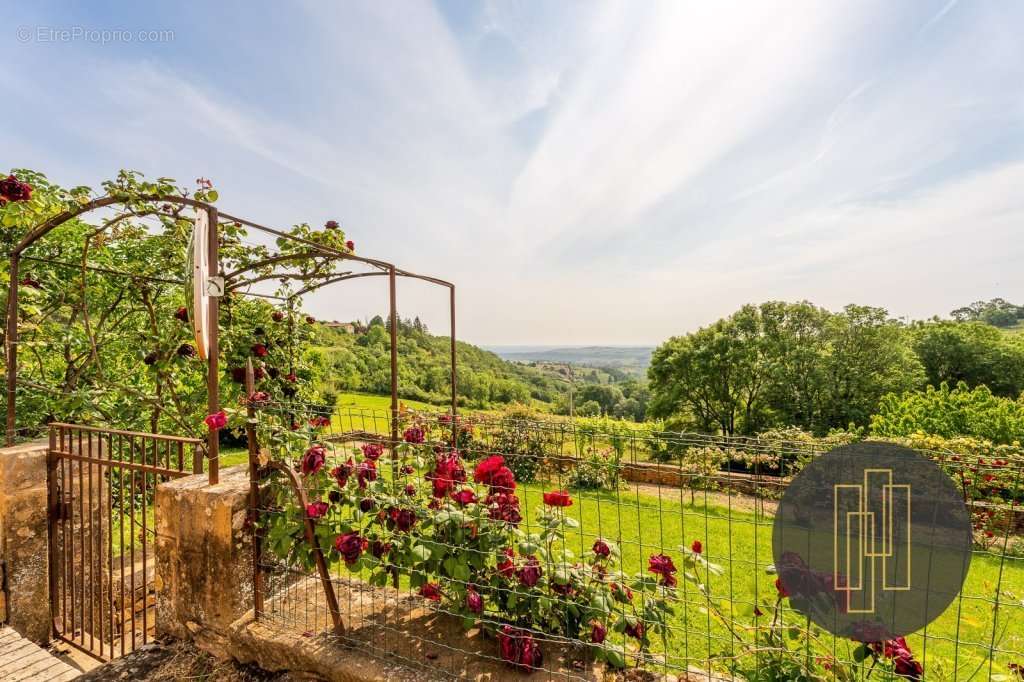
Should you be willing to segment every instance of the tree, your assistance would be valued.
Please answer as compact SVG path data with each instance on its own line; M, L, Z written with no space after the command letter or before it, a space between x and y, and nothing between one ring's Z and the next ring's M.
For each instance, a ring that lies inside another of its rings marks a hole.
M1013 304L1001 298L995 298L988 301L977 301L969 305L953 310L950 314L955 320L963 322L972 321L979 321L997 327L1010 327L1016 324L1019 320L1024 319L1024 306Z
M968 387L986 385L994 395L1015 398L1024 390L1024 344L1021 337L1010 336L984 322L931 321L916 324L913 329L913 347L923 366L929 384L936 387L944 382L954 386L963 381Z

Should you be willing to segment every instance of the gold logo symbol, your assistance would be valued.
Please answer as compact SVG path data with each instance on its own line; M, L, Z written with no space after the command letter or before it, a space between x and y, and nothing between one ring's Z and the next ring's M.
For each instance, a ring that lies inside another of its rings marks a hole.
M882 576L880 588L884 591L907 591L911 589L911 485L893 483L892 469L864 469L863 483L834 485L833 543L834 547L833 584L836 592L845 593L846 613L875 613L875 592L879 585L876 576L879 570Z

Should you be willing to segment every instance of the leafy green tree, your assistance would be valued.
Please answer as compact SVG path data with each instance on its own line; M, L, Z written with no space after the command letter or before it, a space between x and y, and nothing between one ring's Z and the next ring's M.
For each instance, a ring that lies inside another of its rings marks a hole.
M871 430L874 435L886 437L907 437L917 434L930 434L948 438L963 436L981 437L997 444L1024 443L1024 401L997 397L985 386L969 387L961 381L953 390L944 382L937 388L928 385L925 390L885 395L880 403L878 413L871 418Z
M1010 336L984 322L972 321L967 322L931 321L916 324L913 329L913 347L923 366L929 384L936 387L944 382L953 385L963 382L970 387L986 385L994 395L1015 398L1024 390L1024 344L1020 337Z
M1001 298L995 298L988 301L978 301L966 306L953 310L950 314L955 320L963 322L968 321L979 321L997 327L1010 327L1016 324L1019 320L1024 319L1024 306L1013 304Z

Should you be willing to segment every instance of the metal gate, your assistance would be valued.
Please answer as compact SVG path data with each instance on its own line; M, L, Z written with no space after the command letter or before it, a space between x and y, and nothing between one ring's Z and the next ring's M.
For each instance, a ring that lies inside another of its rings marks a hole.
M158 483L202 471L202 440L53 422L49 432L48 467L49 563L50 607L54 636L102 660L114 659L146 643L155 632L155 612L153 540L155 536L153 493Z

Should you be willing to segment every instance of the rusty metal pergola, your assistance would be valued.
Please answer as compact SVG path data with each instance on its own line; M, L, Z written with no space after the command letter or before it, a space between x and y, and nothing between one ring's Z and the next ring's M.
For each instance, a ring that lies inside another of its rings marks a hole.
M208 218L207 255L211 275L224 278L224 294L247 282L240 279L246 272L287 261L320 256L333 260L358 262L372 268L366 272L345 272L327 276L324 280L304 287L286 297L277 297L290 305L296 298L329 285L359 278L376 276L387 277L389 296L391 432L392 442L397 442L399 412L397 339L398 323L396 281L398 277L416 279L447 288L449 292L451 391L451 414L457 415L457 361L456 356L455 285L445 280L404 270L389 262L339 250L242 218L222 212L212 204L187 197L143 195L133 199L190 207L206 213ZM6 438L8 445L13 443L16 431L16 395L18 379L17 347L18 343L18 275L21 259L29 259L26 249L61 225L91 211L126 203L123 197L104 196L58 214L32 228L10 252L10 276L6 336L7 382ZM222 222L239 224L273 236L300 244L309 250L303 253L273 256L225 274L219 252L219 229ZM206 368L207 410L211 414L221 410L219 390L219 298L211 296L208 311L209 343ZM219 448L217 432L211 432L207 439L208 476L211 484L219 481ZM127 211L106 222L104 229L123 219L147 215L136 211ZM161 214L157 209L148 215Z

